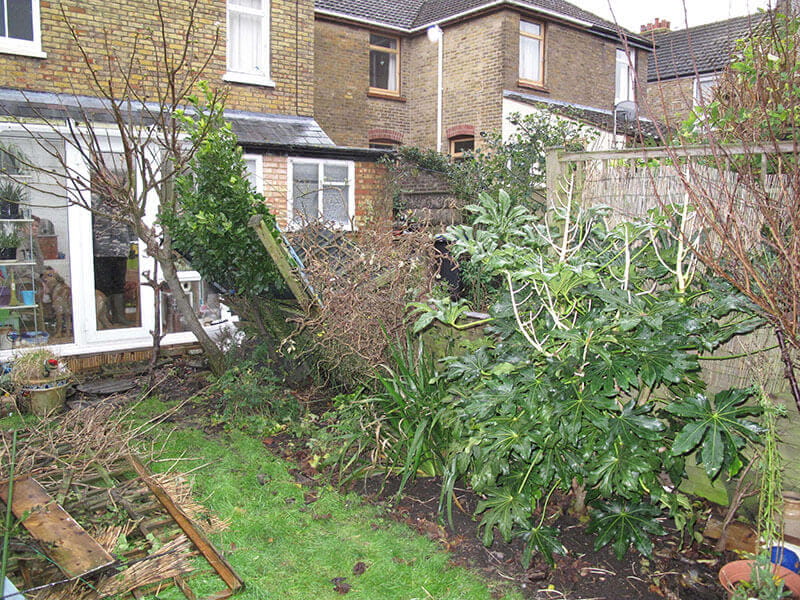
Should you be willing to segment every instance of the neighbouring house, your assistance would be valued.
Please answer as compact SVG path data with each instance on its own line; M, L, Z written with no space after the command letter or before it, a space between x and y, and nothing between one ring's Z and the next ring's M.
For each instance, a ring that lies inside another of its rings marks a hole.
M669 22L659 19L641 28L641 34L652 39L656 50L649 57L647 76L647 105L644 110L648 115L674 126L687 117L695 107L711 98L717 78L728 67L737 40L748 37L765 17L766 13L758 13L673 31Z
M648 38L622 31L613 24L562 0L315 0L315 64L314 117L337 144L389 148L404 144L437 149L455 157L481 144L481 132L501 131L510 106L573 105L580 111L594 111L595 116L609 115L621 101L643 102L648 60L653 44Z
M0 360L12 354L11 346L48 342L65 355L143 349L151 344L155 318L154 289L141 285L147 272L153 273L153 260L131 233L70 202L69 194L82 194L83 200L102 202L102 194L68 188L63 165L53 154L62 152L69 170L87 171L80 149L71 148L52 133L54 128L78 128L87 120L100 127L109 122L109 104L97 97L79 43L92 59L89 65L101 72L136 47L139 54L129 77L143 88L159 79L150 36L164 34L168 44L178 47L193 4L176 0L160 0L166 26L162 30L156 2L77 0L50 2L35 0L0 0L0 145L8 151L0 152L0 196L18 194L20 210L0 214L0 239L17 238L17 258L0 262ZM227 116L244 149L249 172L284 228L320 214L346 228L374 219L383 199L382 168L377 162L384 151L337 146L314 119L314 8L311 0L198 1L193 17L195 25L185 69L198 68L206 58L205 77L212 87L227 86ZM188 264L179 277L198 314L208 323L216 323L225 312L214 292ZM159 296L166 345L192 341L166 292ZM101 142L112 166L119 154L118 134L111 126ZM139 96L126 107L132 118L146 109L149 98ZM43 287L40 275L47 270L49 283Z

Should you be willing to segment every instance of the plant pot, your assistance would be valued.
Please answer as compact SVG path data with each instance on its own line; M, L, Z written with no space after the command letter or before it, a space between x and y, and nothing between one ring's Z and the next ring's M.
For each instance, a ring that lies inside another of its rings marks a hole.
M728 563L722 567L719 573L719 580L723 587L732 595L737 585L741 582L750 581L753 567L755 560L739 560ZM773 570L775 577L783 580L785 588L790 591L792 598L800 599L800 575L789 570L779 565L773 565Z
M11 248L0 248L0 260L16 260L17 248L13 247Z
M28 410L33 414L40 417L47 417L64 409L67 389L71 382L71 375L63 375L65 376L42 379L33 379L21 384L22 395Z
M0 219L18 219L20 212L20 206L19 202L12 201L6 200L0 200Z

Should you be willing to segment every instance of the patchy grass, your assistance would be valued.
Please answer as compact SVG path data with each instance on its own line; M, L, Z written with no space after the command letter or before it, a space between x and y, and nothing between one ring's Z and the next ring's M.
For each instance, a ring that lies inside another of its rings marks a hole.
M172 469L191 473L196 498L221 518L230 521L230 528L211 538L246 583L247 589L236 597L245 600L276 598L301 600L339 598L348 585L347 598L371 600L453 599L476 600L503 597L509 600L521 598L515 594L504 595L474 574L449 564L449 556L436 543L413 532L405 526L382 518L378 509L362 502L358 495L342 495L328 485L307 486L299 484L288 470L292 465L274 456L256 439L238 430L235 422L227 424L226 433L213 437L195 429L173 429L163 424L153 430L154 440L163 449L160 460L151 466L156 472ZM137 409L134 419L145 419L168 406L164 403L149 399ZM201 595L221 590L220 581L193 580L192 587ZM183 598L175 589L157 595L162 599Z

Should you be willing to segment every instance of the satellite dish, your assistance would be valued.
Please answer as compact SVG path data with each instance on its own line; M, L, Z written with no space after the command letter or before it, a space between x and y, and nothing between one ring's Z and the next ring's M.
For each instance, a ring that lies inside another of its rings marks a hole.
M638 117L638 107L636 103L632 101L622 101L615 105L614 111L617 121L621 123L628 123L636 121Z

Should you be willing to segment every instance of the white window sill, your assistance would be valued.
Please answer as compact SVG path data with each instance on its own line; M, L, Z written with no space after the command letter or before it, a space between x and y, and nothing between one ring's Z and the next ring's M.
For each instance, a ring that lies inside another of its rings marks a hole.
M275 88L275 83L270 78L256 74L252 74L231 72L227 72L223 77L223 80L228 82L237 83Z
M31 47L27 48L13 45L9 45L7 41L0 41L0 54L9 54L34 58L44 59L47 58L47 54L40 49Z

